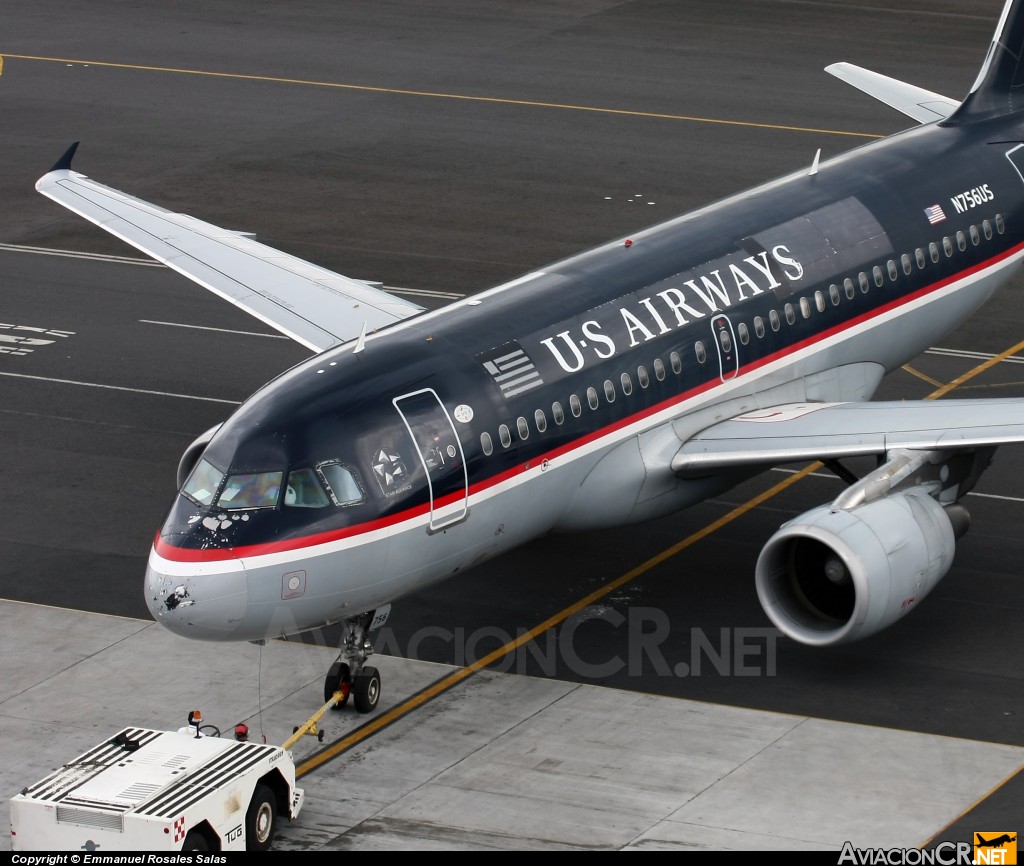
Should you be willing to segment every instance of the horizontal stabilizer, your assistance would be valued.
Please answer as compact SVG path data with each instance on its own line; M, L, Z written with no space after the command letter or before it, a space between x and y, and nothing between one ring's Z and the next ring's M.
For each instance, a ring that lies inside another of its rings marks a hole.
M35 185L38 191L215 293L316 352L357 338L364 330L371 332L423 311L421 307L356 280L350 279L262 244L240 232L223 229L182 213L175 213L100 184L70 169L71 151Z
M826 67L825 71L917 121L923 123L944 120L959 107L960 102L849 63L839 62Z
M865 455L882 455L895 448L911 450L957 450L1024 442L1024 399L966 400L787 404L747 413L711 426L685 442L670 463L676 473L693 475L745 466L764 466Z

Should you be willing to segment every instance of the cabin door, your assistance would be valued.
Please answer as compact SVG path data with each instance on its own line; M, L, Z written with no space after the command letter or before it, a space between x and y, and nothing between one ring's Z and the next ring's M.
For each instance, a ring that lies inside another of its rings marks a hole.
M464 520L468 513L468 473L461 443L451 418L434 390L426 388L394 398L393 403L411 437L427 479L430 499L430 515L428 531L434 532Z
M713 336L713 341L717 352L722 382L737 377L739 370L738 347L735 333L730 319L725 314L718 314L712 318L710 322Z

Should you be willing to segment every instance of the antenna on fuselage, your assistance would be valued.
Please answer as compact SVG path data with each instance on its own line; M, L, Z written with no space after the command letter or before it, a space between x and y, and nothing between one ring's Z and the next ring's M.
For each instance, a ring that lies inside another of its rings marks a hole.
M818 172L818 168L821 152L821 148L818 148L813 161L812 166L809 172L809 176L815 176Z
M365 340L367 329L367 323L364 319L361 330L356 342L356 345L353 350L353 354L363 351L365 344Z

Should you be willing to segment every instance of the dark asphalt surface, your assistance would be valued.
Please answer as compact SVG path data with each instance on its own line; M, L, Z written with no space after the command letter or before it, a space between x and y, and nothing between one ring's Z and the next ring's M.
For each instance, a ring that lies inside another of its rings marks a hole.
M810 163L818 147L825 158L909 125L909 121L823 73L823 66L844 59L960 99L971 84L995 27L1000 1L911 0L903 4L737 0L733 2L326 3L320 0L273 5L6 0L0 34L0 243L130 256L131 250L35 193L33 184L74 139L83 141L74 167L102 182L226 227L256 232L260 240L354 277L423 290L469 293ZM6 493L0 505L0 597L144 617L141 583L149 544L174 493L176 463L188 443L264 382L308 354L245 314L165 269L0 249L0 467ZM914 614L881 635L851 646L815 651L774 636L757 602L752 573L759 549L782 522L835 496L838 481L808 478L624 586L503 664L506 669L634 690L1024 746L1021 658L1021 448L1003 448L969 502L974 521L950 573ZM543 539L432 591L397 603L377 649L452 664L481 655L670 547L785 477L773 472L686 513L634 529ZM1018 281L939 345L963 353L1000 353L1024 338ZM920 398L979 364L982 358L927 354L885 380L879 398ZM1007 362L971 380L952 396L1024 396L1024 367ZM1020 780L990 802L991 818L1023 812ZM40 339L27 354L2 353L5 333ZM52 331L12 331L5 324Z

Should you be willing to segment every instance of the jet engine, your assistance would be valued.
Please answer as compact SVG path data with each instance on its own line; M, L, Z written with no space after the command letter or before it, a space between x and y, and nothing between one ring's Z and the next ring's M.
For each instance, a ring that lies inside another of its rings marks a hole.
M956 539L965 532L970 520L964 507L954 504L945 507L922 488L911 488L849 509L837 508L835 503L814 509L785 524L769 541L758 558L755 581L759 598L768 617L786 636L807 645L826 646L849 642L872 635L889 626L913 609L949 570L953 560Z
M179 462L177 473L177 487L180 489L190 474L211 440L222 424L222 422L215 425L196 438L185 450Z

